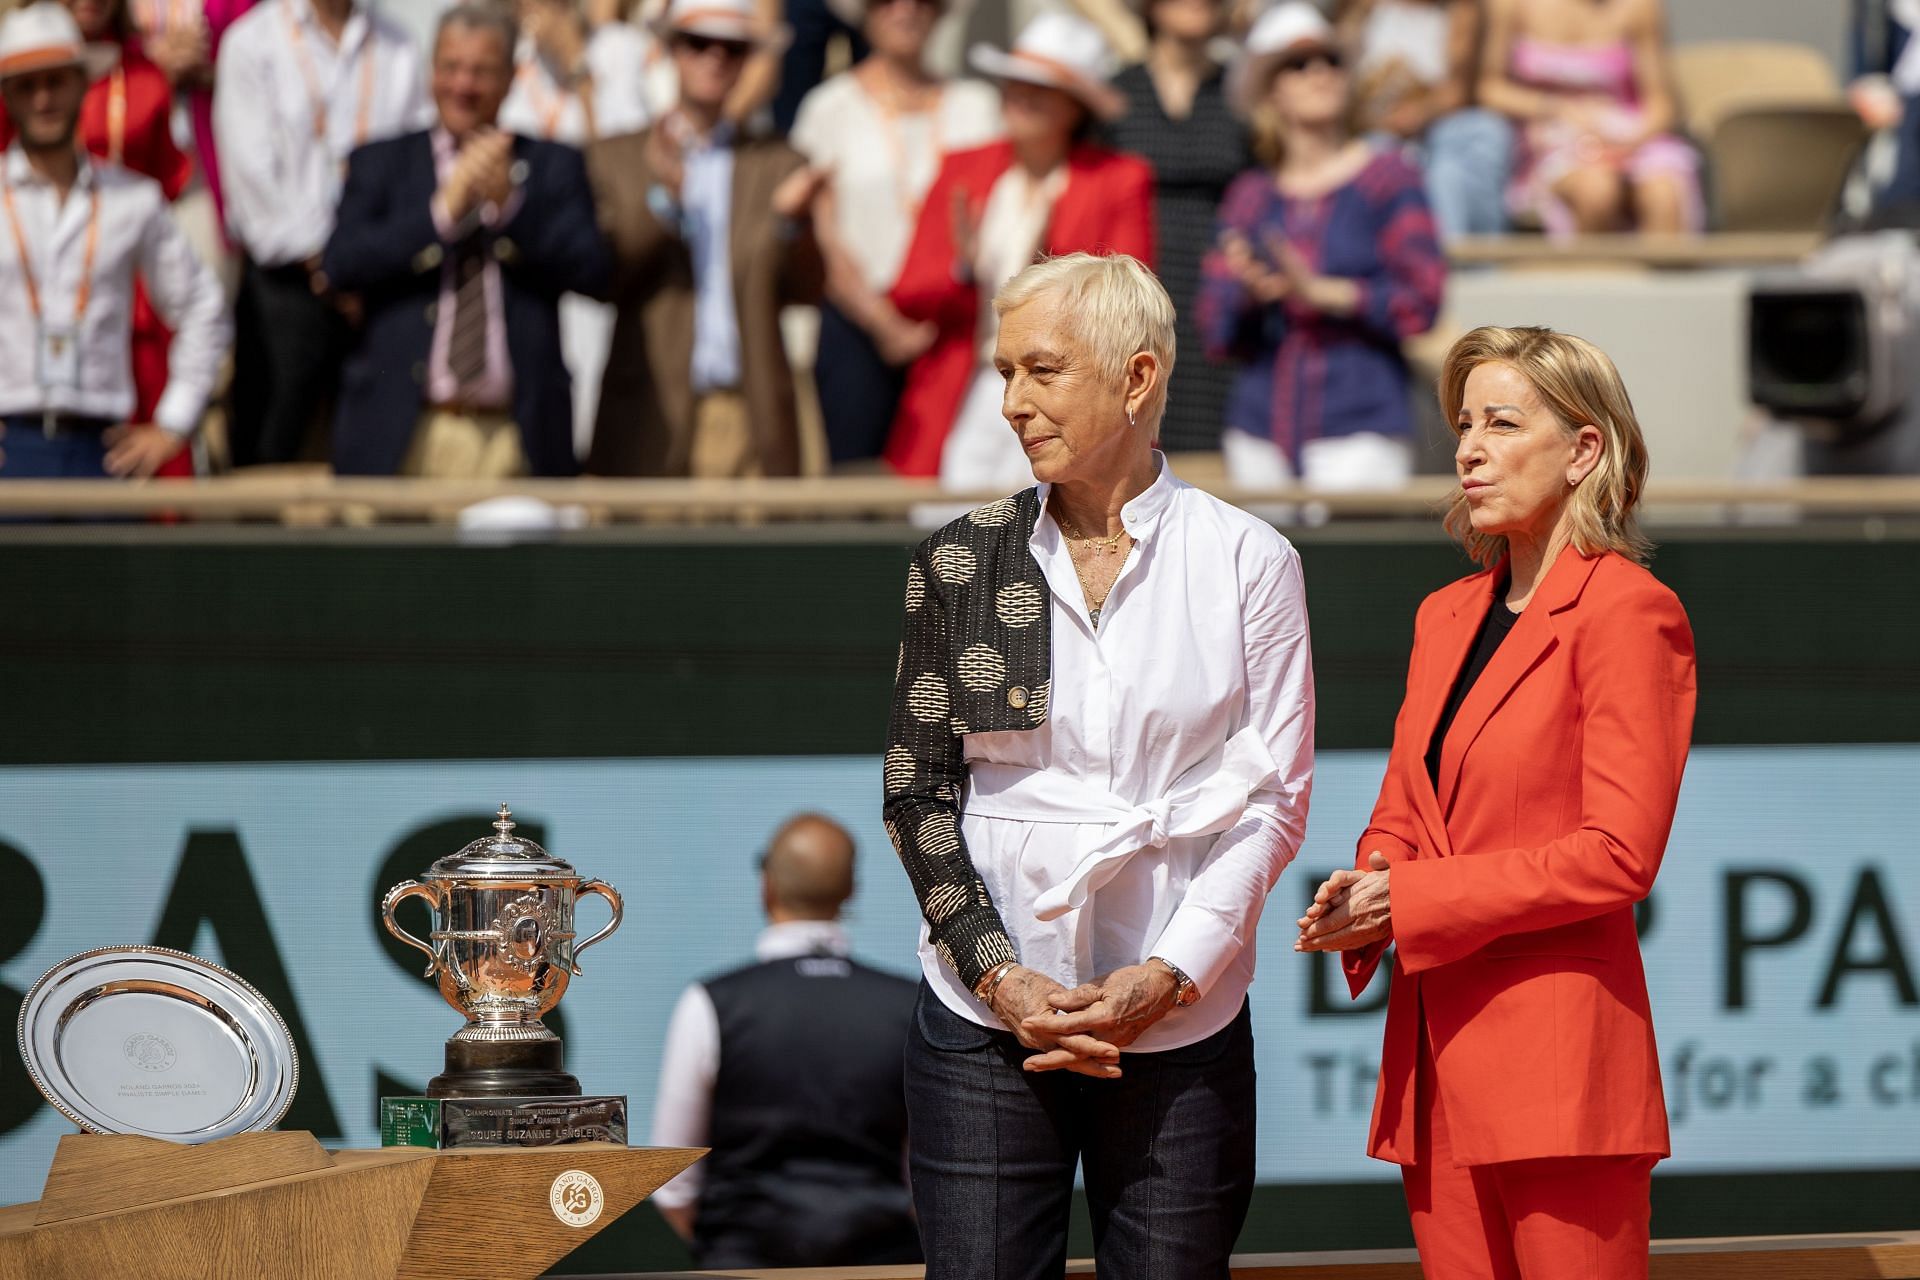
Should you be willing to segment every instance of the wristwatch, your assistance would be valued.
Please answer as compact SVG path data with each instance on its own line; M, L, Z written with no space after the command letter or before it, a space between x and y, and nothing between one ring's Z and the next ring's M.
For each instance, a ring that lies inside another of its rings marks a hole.
M1198 1002L1201 995L1195 983L1182 969L1161 957L1156 955L1149 957L1149 961L1158 963L1171 973L1176 982L1176 1007L1189 1007Z

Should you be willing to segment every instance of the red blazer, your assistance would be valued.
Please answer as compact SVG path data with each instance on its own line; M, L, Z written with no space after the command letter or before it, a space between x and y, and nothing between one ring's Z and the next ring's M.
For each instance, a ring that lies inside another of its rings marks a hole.
M979 307L990 304L972 282L957 279L953 205L961 197L977 227L993 184L1014 163L1012 144L1003 141L947 155L921 207L918 225L890 299L906 317L935 322L939 332L933 346L911 366L883 457L897 473L913 476L937 476L944 442L973 376ZM1145 160L1082 143L1068 157L1068 182L1054 207L1042 246L1049 256L1079 251L1128 254L1154 265L1153 172Z
M1560 556L1462 704L1442 744L1437 794L1424 765L1430 738L1491 603L1500 570L1478 573L1431 594L1418 611L1406 693L1379 799L1357 850L1357 866L1377 849L1392 862L1393 974L1369 1154L1401 1164L1413 1163L1418 1019L1424 1016L1454 1150L1463 1165L1560 1156L1670 1153L1667 1120L1633 908L1652 889L1673 820L1695 709L1695 652L1690 626L1677 597L1646 570L1613 553L1586 558L1571 549ZM1353 995L1368 985L1385 945L1343 957Z

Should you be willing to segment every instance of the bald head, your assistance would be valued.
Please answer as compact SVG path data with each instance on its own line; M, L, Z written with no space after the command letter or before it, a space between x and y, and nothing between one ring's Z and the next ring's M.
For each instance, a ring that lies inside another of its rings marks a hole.
M849 834L838 823L817 814L801 814L785 822L772 837L763 866L765 900L769 916L778 919L835 920L845 902L853 896L855 846Z

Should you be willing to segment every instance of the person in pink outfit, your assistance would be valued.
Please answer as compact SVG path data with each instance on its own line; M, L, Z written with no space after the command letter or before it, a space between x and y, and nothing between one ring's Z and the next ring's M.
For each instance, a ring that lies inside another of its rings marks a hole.
M1521 131L1520 156L1507 198L1515 215L1537 219L1551 235L1628 231L1675 233L1700 230L1704 222L1697 152L1676 133L1678 114L1666 42L1663 0L1491 0L1480 91L1481 103L1514 118Z

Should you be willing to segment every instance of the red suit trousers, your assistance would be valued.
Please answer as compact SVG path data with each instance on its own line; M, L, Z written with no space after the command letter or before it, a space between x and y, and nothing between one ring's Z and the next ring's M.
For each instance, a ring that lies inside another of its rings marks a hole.
M1420 1260L1426 1280L1644 1280L1648 1273L1651 1173L1654 1155L1549 1158L1469 1166L1456 1165L1423 1026L1415 1097L1418 1110L1415 1164L1402 1167L1403 1183Z

